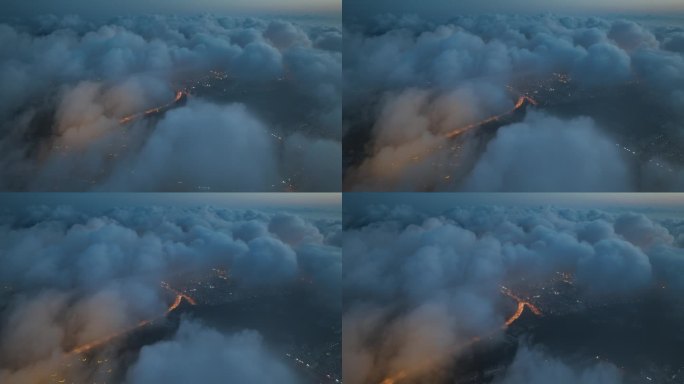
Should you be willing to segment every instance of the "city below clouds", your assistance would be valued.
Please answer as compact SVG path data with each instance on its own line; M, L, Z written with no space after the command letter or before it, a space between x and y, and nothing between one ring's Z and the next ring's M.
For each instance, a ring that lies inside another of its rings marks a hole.
M345 22L344 59L345 88L344 127L344 189L354 191L581 192L681 191L684 187L683 129L684 90L684 29L656 19L647 24L629 19L554 15L511 15L489 14L466 16L454 11L448 19L438 21L413 15L388 13L365 21Z
M75 16L39 16L0 26L0 40L8 42L0 50L0 76L5 86L0 92L0 146L4 155L0 155L0 189L15 191L180 191L211 192L234 191L276 192L297 191L339 191L341 166L341 29L325 23L206 15L198 16L132 16L97 22Z
M74 195L62 195L60 205L43 205L39 194L0 212L0 303L0 381L11 384L67 381L71 382L99 381L135 383L186 382L220 383L229 378L238 382L267 383L276 380L287 383L301 382L313 374L298 366L293 355L316 369L314 377L325 376L340 379L339 323L341 300L341 225L339 213L335 214L314 204L304 211L301 202L291 211L285 198L273 198L281 207L265 209L237 197L232 203L235 208L215 206L195 194L193 204L186 198L182 206L153 206L147 196L133 195L121 197L97 194L83 198L100 207L97 211L76 208L68 201L80 198ZM231 205L231 196L225 195L222 205ZM267 314L269 310L280 313L276 320Z
M667 342L679 332L675 324L682 319L681 294L684 287L684 223L681 217L653 218L645 207L605 210L598 199L582 208L562 208L552 205L534 207L512 203L506 194L486 197L487 203L463 205L458 196L434 201L432 194L405 195L402 202L386 203L373 194L353 194L344 202L359 208L345 214L344 259L343 371L347 383L447 383L469 378L478 383L628 383L642 376L669 378L677 372L682 361L671 353L682 345L680 341ZM622 352L644 338L652 341L641 346L639 361ZM539 203L572 199L540 196ZM648 315L638 315L646 308L656 311Z
M0 32L0 384L110 383L115 384L634 384L682 384L684 372L684 0L3 0Z

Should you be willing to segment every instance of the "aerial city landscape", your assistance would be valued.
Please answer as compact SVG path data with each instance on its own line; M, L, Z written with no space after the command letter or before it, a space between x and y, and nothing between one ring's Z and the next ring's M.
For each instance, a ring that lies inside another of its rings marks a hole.
M681 327L684 316L684 198L680 195L636 194L625 195L511 194L479 195L443 194L345 194L344 233L343 373L346 383L408 384L412 383L507 384L540 383L626 384L635 383L681 383L684 376L684 334Z
M288 196L273 194L256 197L244 195L213 195L208 203L205 194L184 194L171 196L116 194L91 196L4 195L0 216L0 382L10 384L33 383L220 383L341 383L341 199L339 194Z
M645 3L626 0L541 2L537 0L509 1L372 1L348 0L344 7L344 189L350 191L684 191L684 13L681 2L662 0Z
M684 384L684 0L2 0L0 28L0 384Z
M212 0L202 0L193 8L174 11L181 1L121 2L119 9L99 8L82 0L67 2L56 13L52 1L22 2L9 0L0 19L0 75L0 190L71 191L340 191L341 180L341 29L339 19L322 12L339 6L339 1L299 1L291 6L306 17L280 13L270 14L262 9L250 13L231 2L225 2L220 13L206 13ZM259 0L251 7L264 7L273 1Z

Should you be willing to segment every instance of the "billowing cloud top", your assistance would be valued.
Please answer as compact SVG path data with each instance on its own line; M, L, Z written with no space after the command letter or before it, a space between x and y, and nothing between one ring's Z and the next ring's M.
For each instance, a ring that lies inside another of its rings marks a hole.
M337 27L314 23L300 24L288 21L204 16L139 16L96 23L73 17L44 17L0 25L0 81L0 149L1 190L114 190L135 191L202 190L229 191L340 190L341 32Z
M4 214L0 220L0 376L2 383L20 383L44 381L54 372L69 370L70 377L89 380L91 372L77 364L66 366L76 346L103 338L164 314L169 304L168 292L159 284L181 273L219 268L227 270L235 284L249 290L262 290L297 285L304 279L310 286L310 300L325 311L339 311L341 299L341 224L338 218L315 218L282 210L277 211L239 210L207 207L187 208L160 207L118 208L102 213L90 213L65 206L57 207L34 206L18 212ZM182 383L191 375L201 382L216 382L217 377L232 377L241 382L271 382L272 377L291 377L290 367L271 354L259 335L250 331L233 335L222 335L191 320L182 324L172 340L142 350L139 363L127 374L131 383L142 383L160 379L159 364L164 365ZM207 361L194 354L195 361L187 361L188 354L177 355L178 348L208 352L223 372L207 370Z
M504 304L505 296L501 294L502 287L546 282L558 275L571 276L582 298L601 297L629 297L665 283L673 295L679 295L684 287L684 222L680 219L655 220L641 213L587 209L536 208L520 206L458 206L458 202L445 205L442 214L429 213L421 207L420 199L414 198L412 204L392 206L372 205L345 218L344 245L344 262L343 369L348 383L377 383L386 378L402 378L408 382L435 382L447 375L455 359L479 338L498 337L511 312ZM580 370L571 364L548 356L540 348L522 346L509 370L494 381L503 383L594 382L621 383L621 374L615 366L603 364Z
M252 330L228 336L204 327L199 323L183 321L173 340L162 342L143 348L138 362L131 368L126 382L132 384L158 383L181 384L200 380L204 383L218 384L227 382L246 383L271 383L276 382L289 384L298 382L288 367L273 356L271 352L265 349L260 335Z
M576 191L684 190L682 164L684 91L684 52L680 43L684 28L656 21L646 24L633 21L584 17L486 15L475 17L457 17L440 24L413 16L384 15L366 23L346 23L344 56L345 90L345 189L355 190Z

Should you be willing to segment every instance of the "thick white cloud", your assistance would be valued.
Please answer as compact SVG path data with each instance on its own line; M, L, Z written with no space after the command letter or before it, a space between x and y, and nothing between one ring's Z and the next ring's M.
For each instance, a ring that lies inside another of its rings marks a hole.
M591 119L584 118L567 121L555 118L539 113L532 113L523 122L501 128L473 169L465 183L465 189L481 191L608 191L627 190L631 188L631 181L627 166L618 147L609 139L600 133Z
M256 331L246 331L228 336L191 321L184 320L173 339L142 348L139 359L128 371L126 383L131 384L158 383L177 383L200 382L210 384L218 384L227 382L264 384L277 382L286 384L299 382L289 367L279 359L265 346L261 336Z
M184 190L188 188L185 184L205 186L215 191L241 191L270 190L278 172L274 144L265 126L240 105L221 106L193 101L186 108L170 111L155 128L158 132L151 136L133 159L120 165L110 179L101 188L105 190Z

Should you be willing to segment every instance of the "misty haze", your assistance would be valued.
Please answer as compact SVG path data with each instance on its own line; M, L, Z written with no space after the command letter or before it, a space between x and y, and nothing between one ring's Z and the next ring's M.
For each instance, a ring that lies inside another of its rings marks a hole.
M652 2L653 11L675 6L681 13L666 18L653 16L630 1L597 1L593 9L587 2L495 1L450 2L438 0L417 3L378 1L368 5L352 0L345 7L344 30L344 189L352 191L683 191L684 183L684 7L664 0Z

